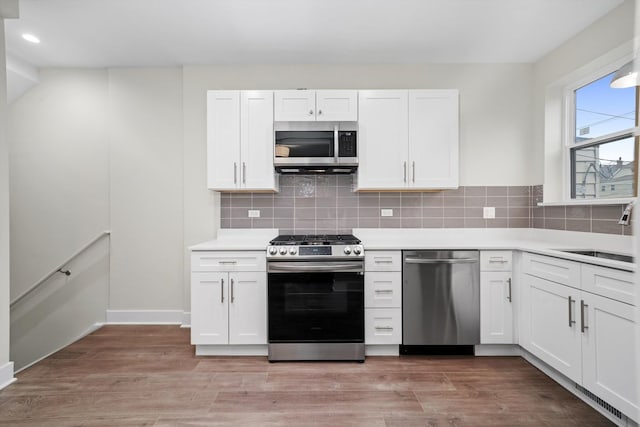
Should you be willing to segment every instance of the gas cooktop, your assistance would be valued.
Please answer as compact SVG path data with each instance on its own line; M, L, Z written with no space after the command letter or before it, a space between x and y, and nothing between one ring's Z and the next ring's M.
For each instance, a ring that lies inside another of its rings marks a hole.
M364 250L359 239L352 235L281 235L270 241L267 250L267 256L269 260L285 259L283 258L300 260L305 259L325 260L332 259L360 259L364 258Z
M337 235L280 235L269 242L269 244L278 246L283 245L356 245L362 242L354 236L349 234L339 234Z

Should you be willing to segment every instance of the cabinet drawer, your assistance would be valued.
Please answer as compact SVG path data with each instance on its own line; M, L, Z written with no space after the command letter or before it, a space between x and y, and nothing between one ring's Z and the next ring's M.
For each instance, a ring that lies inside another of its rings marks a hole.
M584 264L582 266L582 289L589 292L630 304L634 304L634 296L635 290L634 273L626 271Z
M215 251L194 251L191 255L191 268L193 272L202 271L266 271L266 253L255 251L235 251L231 252Z
M512 271L512 251L481 251L480 256L480 263L481 271Z
M402 271L402 258L401 251L370 251L365 254L365 271Z
M402 340L402 310L399 308L372 308L370 309L365 309L365 344L401 344Z
M558 283L578 288L580 287L580 263L557 258L528 253L524 253L523 258L523 268L525 273L534 276Z
M402 301L401 293L402 285L402 277L401 272L367 272L365 275L365 308L400 308Z

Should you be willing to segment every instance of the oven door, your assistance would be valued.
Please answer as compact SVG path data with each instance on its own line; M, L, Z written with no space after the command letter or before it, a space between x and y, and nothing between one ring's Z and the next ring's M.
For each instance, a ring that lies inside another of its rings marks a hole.
M268 269L268 319L269 343L315 343L320 342L343 343L364 343L364 277L362 261L333 261L319 262L313 261L299 262L270 262Z

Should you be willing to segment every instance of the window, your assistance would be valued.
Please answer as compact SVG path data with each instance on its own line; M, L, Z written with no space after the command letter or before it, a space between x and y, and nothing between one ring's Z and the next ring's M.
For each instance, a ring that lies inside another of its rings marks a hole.
M634 197L636 193L636 164L635 160L636 142L633 132L637 125L636 99L637 95L637 88L617 89L609 87L613 72L574 90L572 99L574 124L572 134L567 145L571 167L571 199L619 198Z

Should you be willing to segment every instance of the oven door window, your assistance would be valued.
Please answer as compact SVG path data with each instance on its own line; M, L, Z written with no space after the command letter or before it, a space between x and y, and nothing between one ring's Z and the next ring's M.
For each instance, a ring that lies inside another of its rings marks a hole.
M364 276L360 273L269 273L268 296L269 342L282 342L364 342Z
M286 155L282 154L283 157L295 158L334 157L334 131L277 131L275 139L276 151L276 157L280 153L286 153ZM283 151L277 149L278 145L289 148Z

